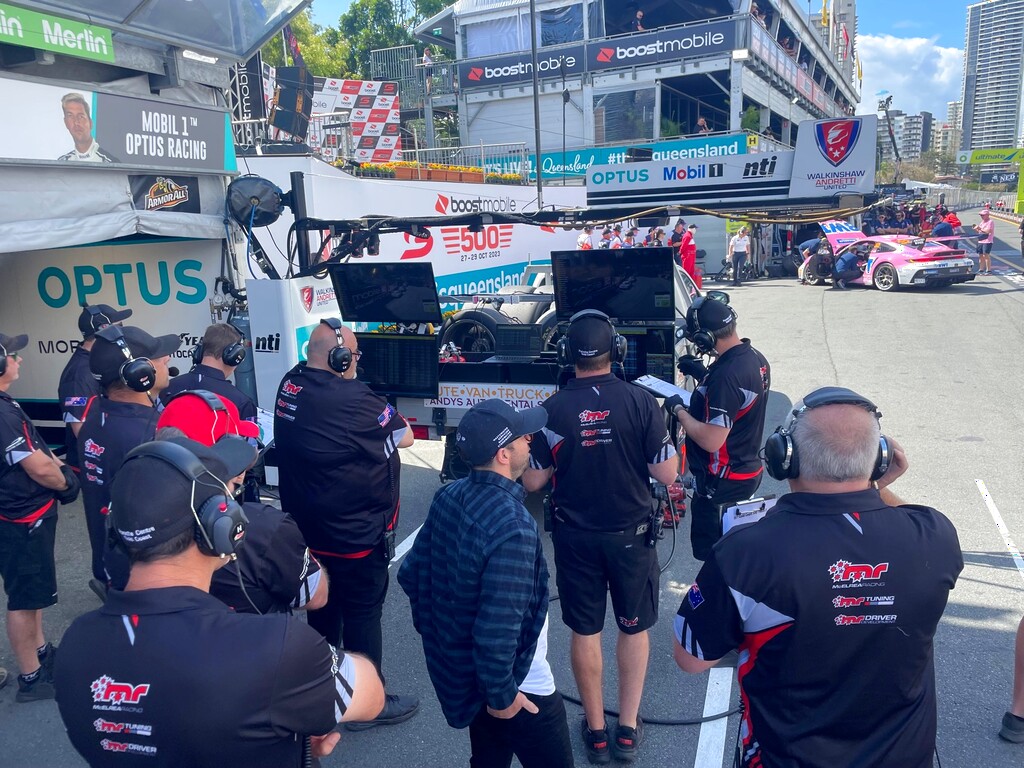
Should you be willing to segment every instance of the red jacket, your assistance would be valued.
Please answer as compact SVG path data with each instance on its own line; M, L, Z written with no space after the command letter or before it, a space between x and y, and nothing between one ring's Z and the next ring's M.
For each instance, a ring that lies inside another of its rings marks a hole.
M696 247L691 230L687 230L683 235L679 248L679 257L681 266L691 277L695 277L696 267Z

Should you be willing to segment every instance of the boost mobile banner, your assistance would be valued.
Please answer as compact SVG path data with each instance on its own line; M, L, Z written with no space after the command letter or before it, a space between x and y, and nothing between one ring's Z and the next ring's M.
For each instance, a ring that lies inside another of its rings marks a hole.
M81 163L139 166L155 170L184 170L215 173L233 172L237 170L228 114L224 109L174 103L153 99L86 90L74 85L60 86L0 78L0 98L5 103L18 106L0 125L0 159L62 162L72 167Z

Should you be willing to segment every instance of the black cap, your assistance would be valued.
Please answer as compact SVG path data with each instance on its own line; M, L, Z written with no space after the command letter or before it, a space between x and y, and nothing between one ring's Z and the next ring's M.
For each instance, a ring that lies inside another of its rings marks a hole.
M621 224L615 224L612 229L614 230L612 231L621 231L622 227L621 228Z
M133 358L143 358L154 359L170 355L177 351L182 341L177 335L171 334L155 337L135 326L126 326L120 329L125 343ZM120 346L103 335L98 335L89 356L90 370L104 387L119 380L121 367L128 361Z
M723 301L705 297L701 297L700 301L695 301L688 311L687 325L689 329L696 331L696 325L691 321L695 318L691 315L696 315L701 330L716 333L724 328L737 319L735 311Z
M112 524L128 548L134 550L148 549L169 541L197 524L194 510L199 510L204 502L214 496L223 496L226 490L221 478L227 476L228 470L215 457L209 448L193 443L207 453L197 457L208 472L194 482L179 470L163 459L152 456L129 457L119 470L111 486L111 500L109 510Z
M132 309L117 310L107 304L85 305L78 319L78 327L84 338L92 337L100 330L110 325L121 323L132 315Z
M12 354L23 349L27 346L29 340L28 336L24 334L16 336L10 336L0 333L0 344L7 355Z
M597 357L610 352L612 348L614 331L607 317L601 313L582 317L571 321L567 334L568 343L572 351L574 359L584 359Z
M539 406L519 411L502 400L494 398L486 400L472 407L461 419L456 434L456 444L464 459L472 466L480 466L490 462L498 450L520 437L540 431L547 423L547 412Z

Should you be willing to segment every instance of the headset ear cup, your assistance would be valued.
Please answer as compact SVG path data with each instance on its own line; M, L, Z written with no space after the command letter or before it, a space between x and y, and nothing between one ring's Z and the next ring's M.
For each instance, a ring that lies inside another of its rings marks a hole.
M131 556L127 546L119 533L113 523L113 516L108 513L106 520L106 534L108 544L112 550L121 553L126 556Z
M352 352L347 347L339 346L332 349L328 355L328 364L331 369L338 373L345 373L351 365L352 361Z
M7 365L7 356L5 353L0 360L0 376L6 375Z
M124 363L120 370L120 376L124 384L132 390L139 393L151 391L156 382L156 368L148 358L135 358Z
M203 358L203 354L204 350L202 341L201 341L193 348L191 358L194 365L200 365Z
M226 347L222 353L222 362L231 367L236 367L244 361L247 355L247 351L244 345L240 341Z
M571 348L568 342L567 334L561 337L557 343L556 348L556 362L561 367L566 367L574 365L574 361Z
M611 363L621 362L625 360L628 352L628 341L624 336L615 332L613 327L613 342L611 352Z
M766 440L763 451L763 456L766 470L771 477L777 480L783 480L798 477L798 459L795 445L790 434L785 428L780 426Z
M226 496L215 496L205 501L198 512L199 524L196 531L196 540L200 550L209 555L226 557L234 554L243 539L248 520L241 506L233 499Z
M871 476L871 481L876 481L885 475L891 465L892 459L892 452L891 445L888 439L885 435L881 435L879 442L879 451L875 466Z

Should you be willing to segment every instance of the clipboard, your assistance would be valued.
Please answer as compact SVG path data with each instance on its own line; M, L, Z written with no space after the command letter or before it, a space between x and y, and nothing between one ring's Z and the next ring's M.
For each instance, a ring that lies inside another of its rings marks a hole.
M756 498L730 505L722 505L722 536L734 528L752 524L762 519L771 508L775 506L777 499L773 494L765 497Z
M675 396L679 396L682 400L685 406L689 407L691 396L691 392L664 381L651 375L645 375L635 379L632 383L647 391L656 397L665 399Z

